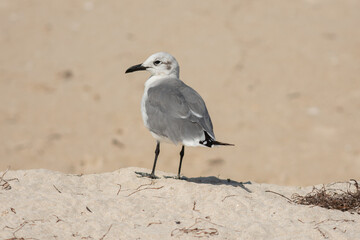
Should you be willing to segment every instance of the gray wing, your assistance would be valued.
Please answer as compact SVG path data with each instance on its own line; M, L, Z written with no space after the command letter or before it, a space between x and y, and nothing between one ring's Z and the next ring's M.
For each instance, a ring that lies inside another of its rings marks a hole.
M205 130L211 137L215 138L212 123L205 104L202 98L196 91L179 80L169 79L153 87L148 90L148 97L145 106L148 117L148 124L151 131L161 136L169 138L172 142L177 143L185 139L192 139L202 137Z

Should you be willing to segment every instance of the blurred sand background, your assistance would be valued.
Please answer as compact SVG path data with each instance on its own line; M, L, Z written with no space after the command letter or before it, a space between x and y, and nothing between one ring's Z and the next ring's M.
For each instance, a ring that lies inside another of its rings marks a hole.
M76 1L72 0L52 1L29 1L0 0L0 170L44 168L69 173L98 173L130 166L152 168L155 141L143 125L140 112L140 103L148 73L123 74L128 67L140 63L156 51L166 51L174 55L180 64L180 77L202 95L210 112L217 140L233 143L237 146L210 149L202 148L186 148L182 173L188 177L213 175L238 180L293 185L304 185L331 182L360 177L360 0L244 1ZM179 147L163 143L157 169L162 171L177 172Z

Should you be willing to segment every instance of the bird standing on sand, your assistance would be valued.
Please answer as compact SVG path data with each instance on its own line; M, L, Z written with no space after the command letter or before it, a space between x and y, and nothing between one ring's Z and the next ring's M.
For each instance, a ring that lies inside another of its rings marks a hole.
M184 154L185 146L199 146L212 147L218 145L234 145L216 141L211 120L204 101L198 93L179 79L179 65L175 58L169 54L164 52L160 52L152 55L143 63L128 68L125 73L129 73L137 71L146 70L152 74L145 84L144 94L142 98L141 107L142 117L145 125L150 131L157 142L155 153L155 157L151 174L144 175L151 178L156 178L155 171L158 156L160 152L160 142L168 142L176 144L182 144L182 148L180 152L180 160L177 178L180 179L181 167Z

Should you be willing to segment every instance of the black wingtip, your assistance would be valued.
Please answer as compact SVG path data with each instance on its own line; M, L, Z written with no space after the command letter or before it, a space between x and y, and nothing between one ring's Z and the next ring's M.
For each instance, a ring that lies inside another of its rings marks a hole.
M224 143L214 140L205 130L204 132L205 136L205 140L201 141L198 142L204 146L209 147L210 147L210 148L214 146L236 146L233 144L228 143Z
M217 142L219 141L215 141L214 140L213 145L218 146L216 145L227 146L236 146L233 144L227 143Z

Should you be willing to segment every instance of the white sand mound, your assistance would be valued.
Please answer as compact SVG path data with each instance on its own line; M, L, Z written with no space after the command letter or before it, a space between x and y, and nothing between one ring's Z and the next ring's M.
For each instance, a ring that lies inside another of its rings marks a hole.
M138 178L134 171L150 172L147 169L126 168L110 173L83 175L71 175L45 170L8 171L4 177L5 181L0 182L0 239L196 239L200 237L215 239L360 239L360 215L340 211L292 204L282 197L265 190L271 190L289 197L294 193L306 194L313 188L286 187L248 182L242 184L237 182L218 179L214 177L202 177L185 180L178 180L167 178L153 180L146 178ZM171 175L158 171L158 176Z

